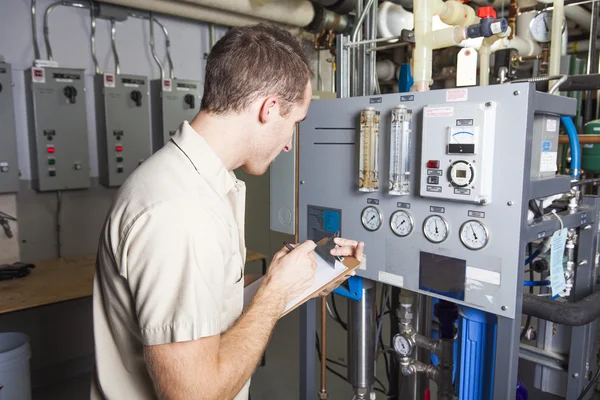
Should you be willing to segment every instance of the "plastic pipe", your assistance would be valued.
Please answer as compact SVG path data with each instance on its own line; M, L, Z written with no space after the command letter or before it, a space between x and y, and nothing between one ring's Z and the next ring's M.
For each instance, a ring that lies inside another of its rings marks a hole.
M434 15L439 15L442 22L452 26L457 25L465 27L478 23L480 19L477 16L474 9L456 0L449 0L445 2L442 0L433 0L433 11Z
M565 127L567 134L569 138L571 154L571 176L575 178L579 178L581 169L580 149L580 145L576 128L573 121L571 117L567 116L562 116L561 121Z
M456 26L440 30L432 31L431 34L432 49L436 50L453 46L457 45L467 38L467 33L466 28Z
M551 282L548 280L543 280L545 281L524 281L524 286L527 287L549 286L551 285Z
M415 46L413 55L414 59L414 80L413 91L427 91L432 82L432 55L431 38L429 34L432 30L433 4L434 0L414 0L414 26Z
M497 34L483 39L481 47L479 50L479 54L480 82L479 81L480 86L485 86L489 85L489 69L491 50L492 45L498 40L509 36L511 31L509 26L506 31Z
M567 53L587 52L589 47L589 40L585 40L581 41L576 41L568 43L567 48ZM596 50L600 49L600 41L596 41Z
M564 8L564 14L568 20L569 19L573 21L582 28L588 31L591 29L591 12L587 11L580 6L569 6Z
M307 0L298 0L274 1L267 6L256 6L252 0L188 0L180 1L170 1L169 4L178 3L191 3L214 9L236 13L292 26L305 27L311 23L315 15L315 11L311 2Z
M562 26L564 14L564 0L555 0L553 6L552 24L551 41L549 68L549 75L555 75L560 74L561 44L562 40Z
M414 17L412 12L406 10L400 5L395 4L389 1L384 1L379 6L377 27L378 31L378 36L382 38L392 37L396 37L401 35L403 29L413 30L414 26Z

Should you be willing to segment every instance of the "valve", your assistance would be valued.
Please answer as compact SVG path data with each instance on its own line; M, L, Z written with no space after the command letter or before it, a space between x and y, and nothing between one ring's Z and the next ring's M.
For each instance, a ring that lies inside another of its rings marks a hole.
M477 12L480 22L477 24L472 25L467 28L467 34L468 38L489 37L502 32L506 32L508 28L508 21L504 18L497 19L496 12L492 6L488 6L484 7L480 7Z
M130 97L137 107L141 107L142 103L142 94L139 90L135 90L130 93Z
M72 86L66 86L63 91L64 94L67 98L69 103L71 104L75 104L76 102L76 98L78 93L76 88Z

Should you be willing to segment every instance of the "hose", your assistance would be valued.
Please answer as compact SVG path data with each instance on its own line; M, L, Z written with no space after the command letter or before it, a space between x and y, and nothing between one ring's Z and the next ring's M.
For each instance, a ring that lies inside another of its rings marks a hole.
M597 291L576 302L572 303L566 303L549 300L532 294L524 293L523 298L523 309L521 313L549 321L570 326L581 326L589 323L600 317L600 307L598 307L600 300L600 291Z
M535 250L525 261L525 265L527 265L531 263L535 258L539 256L540 252L539 248L538 250Z
M577 131L573 121L571 117L567 116L562 116L561 121L565 127L567 134L569 138L571 153L571 176L575 178L579 178L580 176L581 163L580 146Z
M529 281L524 281L524 286L527 287L548 286L552 283L548 280L541 281L537 281L527 280Z

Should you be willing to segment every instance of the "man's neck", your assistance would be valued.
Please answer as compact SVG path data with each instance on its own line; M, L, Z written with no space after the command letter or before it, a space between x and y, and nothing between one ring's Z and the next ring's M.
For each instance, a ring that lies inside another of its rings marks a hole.
M228 171L232 171L240 167L243 163L244 154L243 153L244 145L239 146L240 136L240 126L243 126L236 116L222 116L210 115L204 112L200 112L189 124L207 143L222 162Z

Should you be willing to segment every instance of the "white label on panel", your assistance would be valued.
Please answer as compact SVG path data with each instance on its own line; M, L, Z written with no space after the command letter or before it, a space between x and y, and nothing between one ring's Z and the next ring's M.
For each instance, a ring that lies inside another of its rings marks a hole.
M45 83L45 72L44 68L32 68L31 72L32 74L32 82L35 83Z
M555 132L557 129L557 120L555 119L547 119L546 124L546 130L549 132Z
M117 87L116 86L115 76L114 74L105 73L104 76L104 87L113 88Z
M543 152L541 153L540 164L540 170L541 172L545 172L549 171L553 172L557 171L557 152Z
M425 112L425 116L428 117L449 117L453 116L454 112L454 108L452 107L435 107L431 108L427 108Z
M468 97L468 89L451 89L453 90L448 90L446 94L446 101L449 102L463 101L467 101Z
M402 287L404 284L404 277L399 275L392 274L384 271L380 271L379 274L378 278L380 282L382 282L390 284L397 287Z

